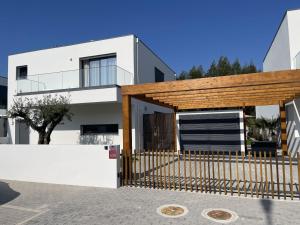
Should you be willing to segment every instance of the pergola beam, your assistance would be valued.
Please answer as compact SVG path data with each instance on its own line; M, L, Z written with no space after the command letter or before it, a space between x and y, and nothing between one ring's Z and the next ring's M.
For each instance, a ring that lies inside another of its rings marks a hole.
M257 106L274 105L278 105L278 101L276 100L272 101L261 101L243 102L245 103L239 102L232 102L222 103L210 104L192 103L182 104L178 104L178 110L195 109L204 109L223 108L238 108L252 106Z
M270 101L276 100L277 102L282 101L286 101L284 100L292 98L295 96L293 95L277 95L273 96L269 95L270 96L266 95L267 96L252 96L244 97L236 96L220 97L214 96L216 97L197 98L195 97L188 100L179 98L180 99L170 99L158 100L162 103L170 104L175 105L180 103L195 102L205 102L213 104L216 102L221 102L221 103L225 101L227 102L234 101L238 102L255 101L262 101L272 100Z
M201 99L201 98L220 97L224 97L228 98L233 97L237 97L237 93L238 93L238 97L251 97L258 96L256 97L269 96L282 96L282 93L285 93L283 94L288 96L292 96L296 95L299 96L300 90L291 90L291 87L289 90L285 91L271 91L273 92L265 91L259 92L257 93L253 92L249 93L231 92L220 93L204 94L193 94L189 95L173 96L174 95L168 96L157 97L153 97L151 98L155 100L159 100L166 101L164 100L183 99L188 99L186 98L192 99L197 98ZM152 97L147 97L150 98Z
M259 85L245 87L245 86L241 87L237 87L217 88L211 88L198 90L194 90L178 91L170 90L166 92L160 92L156 93L146 94L146 97L151 97L149 98L158 97L183 96L189 95L202 94L207 95L216 94L216 95L224 93L229 94L233 94L238 92L242 94L247 93L252 94L250 93L273 92L300 91L300 81L291 83L284 84L280 83L278 84L267 85L263 84Z

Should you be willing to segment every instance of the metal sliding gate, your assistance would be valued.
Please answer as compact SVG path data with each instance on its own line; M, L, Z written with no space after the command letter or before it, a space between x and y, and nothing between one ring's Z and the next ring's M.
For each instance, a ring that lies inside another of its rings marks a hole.
M293 158L291 154L287 156L283 156L266 152L260 152L256 154L246 154L238 152L226 151L184 151L180 154L174 151L162 150L139 150L130 155L126 155L125 151L122 152L122 182L123 186L189 191L241 196L241 195L259 198L300 199L300 192L299 188L300 178L300 155L298 154Z

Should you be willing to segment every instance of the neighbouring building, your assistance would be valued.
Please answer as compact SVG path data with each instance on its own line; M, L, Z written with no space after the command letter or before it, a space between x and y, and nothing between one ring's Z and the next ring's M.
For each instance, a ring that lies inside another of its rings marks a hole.
M291 10L287 11L283 17L278 29L268 50L264 59L263 64L263 72L271 71L286 70L296 69L300 69L300 9L296 10ZM286 104L287 132L287 139L288 149L293 152L299 151L300 143L300 134L299 136L300 128L300 118L299 114L300 110L300 98ZM275 106L266 106L256 107L256 117L264 117L268 118L277 117L279 114L279 106L277 105Z
M10 55L8 61L8 108L12 105L13 99L21 97L38 98L45 94L69 96L71 103L71 109L74 115L71 121L64 121L56 127L51 136L51 144L75 144L120 145L122 149L122 110L120 86L135 84L166 81L175 79L175 72L165 63L148 47L134 35L127 35L108 39L46 49ZM143 148L143 115L162 112L171 114L172 110L134 99L132 103L132 114L134 119L132 123L133 141L133 148ZM20 120L9 119L9 128L10 144L37 144L38 136L36 132L29 128Z
M6 114L7 106L7 78L3 76L0 76L0 144L3 143L7 143L7 118Z

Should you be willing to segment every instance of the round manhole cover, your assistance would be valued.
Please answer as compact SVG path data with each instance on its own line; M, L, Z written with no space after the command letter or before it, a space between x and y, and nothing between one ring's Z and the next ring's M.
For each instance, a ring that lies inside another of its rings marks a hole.
M163 205L158 208L157 211L158 214L165 217L174 218L180 217L186 215L188 212L187 208L183 206L175 204L169 204L167 205Z
M234 222L238 217L236 213L226 209L221 209L217 208L219 209L209 209L203 210L202 215L203 216L206 218L215 222L223 223L227 223Z

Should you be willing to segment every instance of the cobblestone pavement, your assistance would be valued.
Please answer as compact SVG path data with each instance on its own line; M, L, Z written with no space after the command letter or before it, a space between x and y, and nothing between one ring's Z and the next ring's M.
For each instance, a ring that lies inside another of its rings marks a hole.
M210 208L225 208L230 210L236 212L239 218L232 224L278 224L283 225L300 223L300 200L271 200L253 199L241 197L233 197L215 194L207 194L161 190L155 190L140 188L128 187L124 187L117 189L112 189L58 185L0 180L0 225L23 224L29 225L36 224L49 224L53 225L58 224L78 224L82 225L103 224L137 224L141 225L146 224L217 224L201 216L201 212L205 209ZM179 204L187 207L189 211L186 216L178 218L166 218L158 215L156 211L158 207L165 204Z

